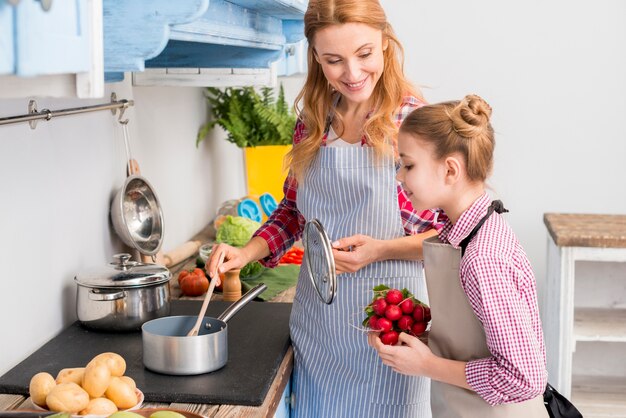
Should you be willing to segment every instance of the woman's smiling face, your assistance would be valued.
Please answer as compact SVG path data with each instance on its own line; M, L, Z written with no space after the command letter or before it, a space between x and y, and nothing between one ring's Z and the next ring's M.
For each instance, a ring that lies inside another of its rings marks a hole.
M443 206L444 198L446 168L444 163L435 159L433 146L414 136L401 131L398 136L398 151L402 163L396 177L401 183L415 210L420 211Z
M320 64L327 80L333 88L343 95L346 100L357 104L365 103L369 100L376 85L382 74L384 67L384 60L383 53L389 42L383 39L382 31L362 23L345 23L347 24L332 25L318 31L314 38L314 49L316 59Z

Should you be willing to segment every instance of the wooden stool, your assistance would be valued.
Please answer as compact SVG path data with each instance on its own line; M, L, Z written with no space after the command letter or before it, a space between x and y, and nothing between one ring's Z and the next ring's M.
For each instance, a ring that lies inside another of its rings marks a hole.
M577 261L614 262L626 262L626 215L602 215L546 213L543 218L549 234L548 240L546 293L543 302L543 323L550 383L567 397L571 397L578 408L586 415L579 404L588 399L599 399L600 394L608 394L607 399L622 399L616 408L626 408L626 387L621 383L617 388L606 383L608 379L599 378L580 383L588 388L580 392L576 389L572 396L572 357L575 350L577 341L603 341L623 343L626 351L626 310L608 308L575 308L574 303L575 269Z

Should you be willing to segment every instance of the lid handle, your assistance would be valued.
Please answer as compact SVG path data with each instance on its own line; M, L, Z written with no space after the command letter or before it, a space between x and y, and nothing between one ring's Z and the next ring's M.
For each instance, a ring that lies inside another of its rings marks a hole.
M136 263L129 263L130 259L131 259L131 255L127 253L122 253L118 254L112 255L115 260L112 264L113 264L122 268L122 270L125 270L134 265Z

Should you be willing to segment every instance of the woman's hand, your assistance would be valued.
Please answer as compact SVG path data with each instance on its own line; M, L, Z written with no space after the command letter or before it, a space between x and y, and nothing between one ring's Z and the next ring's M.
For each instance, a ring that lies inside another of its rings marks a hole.
M367 265L379 260L382 241L373 238L368 236L359 234L353 236L342 238L332 243L334 257L337 274L349 272L355 272Z
M221 282L219 274L234 269L240 269L248 263L248 259L246 254L243 249L220 243L213 247L209 258L206 263L205 270L213 280L217 280L216 285L219 285Z
M396 372L407 375L420 376L426 376L430 377L429 367L437 357L432 353L429 347L417 338L404 332L399 333L399 344L394 346L384 345L376 332L369 332L368 337L368 341L369 345L376 349L384 364L390 367Z

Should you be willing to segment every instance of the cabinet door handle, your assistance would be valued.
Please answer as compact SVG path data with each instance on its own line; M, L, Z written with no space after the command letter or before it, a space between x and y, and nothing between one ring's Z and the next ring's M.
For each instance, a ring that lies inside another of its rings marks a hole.
M45 11L49 11L52 5L52 0L38 0L41 4L42 9Z

